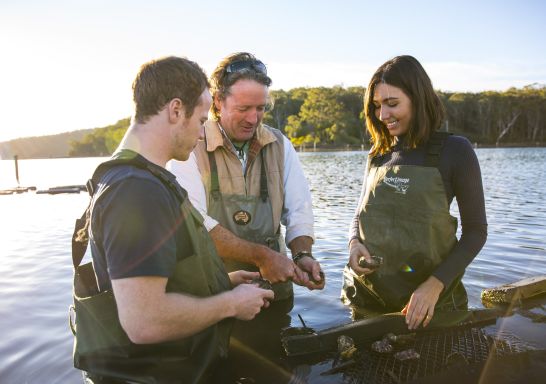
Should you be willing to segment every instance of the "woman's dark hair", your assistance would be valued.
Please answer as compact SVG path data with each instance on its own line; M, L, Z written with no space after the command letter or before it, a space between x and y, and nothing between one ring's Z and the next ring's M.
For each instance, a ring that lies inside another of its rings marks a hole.
M427 142L433 132L439 129L445 117L445 110L439 97L434 90L430 79L422 66L414 57L407 55L394 57L379 67L372 77L366 91L364 107L367 129L371 136L372 148L369 153L373 156L383 154L389 151L395 142L395 137L390 135L386 127L376 116L375 112L376 108L373 101L375 87L381 82L401 89L411 100L412 112L409 128L404 141L405 149L414 148Z

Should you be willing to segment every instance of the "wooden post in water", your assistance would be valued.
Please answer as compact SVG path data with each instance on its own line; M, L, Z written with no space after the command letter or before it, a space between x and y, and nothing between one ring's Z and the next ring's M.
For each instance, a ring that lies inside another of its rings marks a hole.
M14 155L15 168L15 172L17 184L18 188L20 185L19 179L18 162L18 156L16 155Z

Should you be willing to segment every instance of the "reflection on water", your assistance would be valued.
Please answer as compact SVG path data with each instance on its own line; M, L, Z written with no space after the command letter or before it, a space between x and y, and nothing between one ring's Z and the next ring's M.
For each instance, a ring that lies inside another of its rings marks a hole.
M67 309L71 301L71 279L70 238L74 220L80 215L88 202L87 195L39 195L29 194L0 196L0 328L4 332L0 347L0 383L77 383L80 375L71 365L72 338L67 321ZM464 280L472 307L483 307L479 298L481 290L527 277L546 273L546 211L543 194L546 189L546 148L513 149L477 149L484 182L489 229L488 243L467 270ZM303 153L301 157L305 172L311 184L314 205L316 241L313 254L322 262L328 284L323 292L312 292L296 287L294 309L289 313L292 325L301 325L297 315L301 315L309 327L320 329L350 321L352 312L339 301L343 269L347 258L347 233L359 196L365 162L365 152L338 152L334 153ZM20 160L19 167L21 185L45 188L61 185L83 184L101 159L83 159ZM523 312L500 322L499 326L512 330L522 339L546 349L545 324L533 323L530 315ZM14 187L15 181L13 161L3 159L0 163L0 188ZM327 369L323 367L300 367L302 376L308 376L311 383L336 382L336 377L320 377L316 372ZM458 215L455 202L451 208L454 215ZM541 312L535 308L528 311Z

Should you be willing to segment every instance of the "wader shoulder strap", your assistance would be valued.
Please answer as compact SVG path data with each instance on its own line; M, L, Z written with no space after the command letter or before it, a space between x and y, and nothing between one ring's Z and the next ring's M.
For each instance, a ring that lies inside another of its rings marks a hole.
M218 172L217 165L215 157L214 152L207 152L210 166L211 182L211 194L212 198L216 201L220 198L220 192ZM267 201L269 196L268 192L267 177L263 149L260 154L261 162L260 185L260 196L263 202Z
M260 186L260 195L263 202L266 202L268 198L268 192L267 177L265 165L265 159L264 150L263 148L260 154L261 160Z
M209 161L211 177L211 194L212 198L216 201L220 198L220 192L217 165L215 158L214 152L207 152Z
M437 168L439 164L439 158L445 142L448 137L452 134L448 132L442 132L436 131L432 133L432 134L426 146L426 151L424 165L426 167L433 167Z
M425 154L424 167L433 167L437 168L439 164L439 159L445 142L448 137L453 133L436 131L432 133L430 138L425 147ZM369 172L369 167L378 167L381 163L383 155L377 155L372 158L368 157L368 161L366 167Z
M90 212L92 199L97 190L98 183L106 172L113 167L124 165L131 165L146 170L156 177L169 189L174 193L181 204L186 198L186 194L178 184L174 182L159 170L155 168L148 163L137 158L116 158L100 164L95 171L91 179L89 179L86 185L90 197L90 201L86 209L80 218L76 220L74 231L72 237L72 257L74 269L79 266L84 256L88 246L89 236Z

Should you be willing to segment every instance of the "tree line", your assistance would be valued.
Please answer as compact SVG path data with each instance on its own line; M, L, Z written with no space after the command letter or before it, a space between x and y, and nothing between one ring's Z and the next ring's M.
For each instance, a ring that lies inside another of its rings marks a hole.
M81 140L75 140L71 142L71 149L68 156L79 157L108 156L112 154L119 144L130 124L130 118L124 118L112 125L101 128L96 128Z
M438 92L446 108L447 118L442 129L464 136L473 142L483 145L544 145L546 138L546 86L534 84L520 88L511 88L504 92L492 91L470 93ZM369 137L365 129L363 110L364 87L333 87L295 88L288 91L280 90L271 91L272 104L264 117L264 123L277 128L284 132L295 146L309 145L324 146L369 145ZM129 124L129 117L109 126L95 129L81 140L72 142L70 156L107 156L115 150Z
M447 110L447 128L464 135L475 142L493 145L500 145L508 143L517 143L533 145L543 143L546 139L546 85L539 86L535 84L524 87L520 89L511 88L504 92L489 91L478 93L439 93Z

